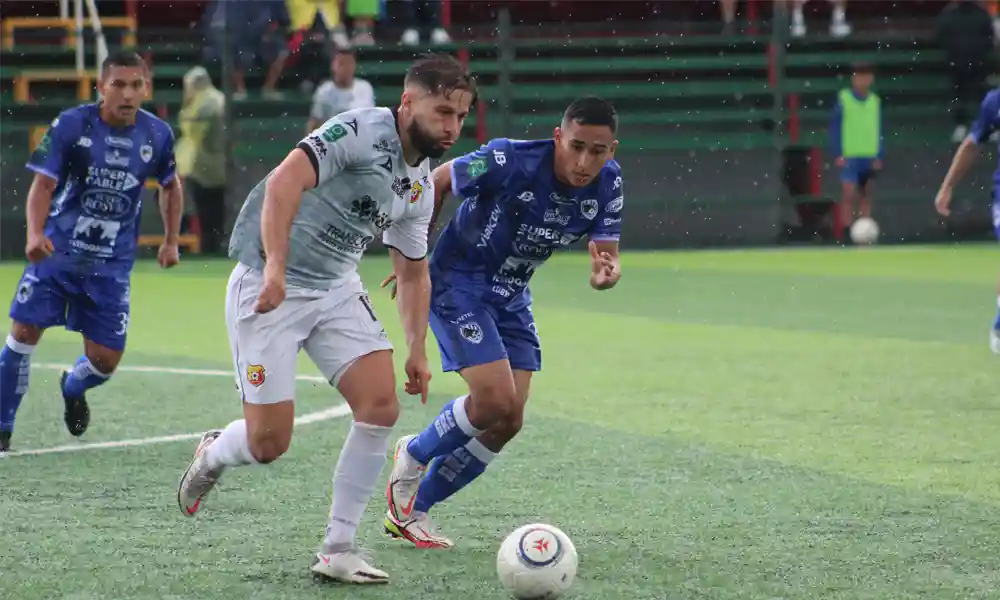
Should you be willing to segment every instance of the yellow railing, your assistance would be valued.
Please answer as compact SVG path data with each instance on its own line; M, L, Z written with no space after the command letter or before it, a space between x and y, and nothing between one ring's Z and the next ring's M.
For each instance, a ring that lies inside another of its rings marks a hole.
M76 21L71 18L47 17L11 17L3 20L2 26L3 36L3 47L8 50L13 49L15 41L15 29L42 28L60 28L65 31L64 46L71 47L76 46L77 36ZM100 17L100 25L105 28L118 28L126 30L123 39L123 45L131 47L135 46L137 42L137 25L135 17L112 17ZM84 18L83 22L84 26L92 26L91 18Z

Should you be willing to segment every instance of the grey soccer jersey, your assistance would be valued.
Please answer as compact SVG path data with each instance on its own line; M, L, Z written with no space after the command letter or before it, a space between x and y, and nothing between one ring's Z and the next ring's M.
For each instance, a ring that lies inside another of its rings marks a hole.
M307 154L317 171L317 187L303 193L300 206L292 224L286 273L287 284L316 289L328 289L358 277L357 268L363 253L376 236L382 234L384 243L411 259L422 259L427 253L427 232L434 206L434 194L428 160L415 167L408 166L404 159L394 111L386 108L363 108L345 112L328 121L296 146ZM261 236L261 213L269 174L251 191L236 220L230 244L229 256L253 268L262 270L265 262Z

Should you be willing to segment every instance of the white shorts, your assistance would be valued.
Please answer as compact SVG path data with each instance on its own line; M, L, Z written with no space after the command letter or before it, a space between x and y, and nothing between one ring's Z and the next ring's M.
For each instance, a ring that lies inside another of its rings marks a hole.
M332 290L317 290L293 286L286 287L286 299L273 311L263 314L255 313L254 308L263 284L263 274L239 262L232 273L228 283L226 301L226 320L236 373L237 386L244 401L253 404L269 404L294 399L298 353L302 348L334 387L344 372L359 358L376 351L391 349L392 345L376 316L360 280L348 283Z

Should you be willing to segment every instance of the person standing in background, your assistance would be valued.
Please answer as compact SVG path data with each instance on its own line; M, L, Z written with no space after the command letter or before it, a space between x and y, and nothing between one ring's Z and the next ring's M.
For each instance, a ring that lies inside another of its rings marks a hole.
M451 38L441 22L441 0L404 0L405 10L403 14L406 21L407 27L401 39L401 43L405 45L416 45L420 44L422 36L436 46L451 43Z
M329 119L345 111L357 108L375 107L374 89L368 81L355 77L356 67L356 58L353 50L346 48L337 48L330 65L332 79L323 83L315 92L309 119L307 123L306 133L310 133Z
M831 36L839 38L845 37L851 34L852 28L846 18L846 8L847 0L829 0L832 8L831 18L829 26L829 32ZM791 25L790 33L794 37L801 37L806 35L807 31L803 9L808 0L774 0L778 2L792 2Z
M177 142L175 151L178 172L185 180L201 224L201 239L203 252L210 254L219 254L223 252L222 242L224 236L226 172L226 137L224 128L225 96L213 85L207 70L199 66L193 68L185 74L183 81L184 95L183 105L179 115L179 127L181 134Z
M954 96L952 110L955 126L952 137L953 143L962 143L968 135L969 107L978 102L985 92L985 81L993 66L994 40L993 22L989 12L980 0L953 0L939 16L937 26L937 40L944 52L951 79Z
M830 149L841 171L842 199L840 206L840 227L849 228L853 220L855 198L858 204L858 211L861 217L871 217L871 179L882 169L884 156L881 98L870 90L875 78L873 68L866 64L856 64L851 77L851 87L841 90L838 95L830 127Z

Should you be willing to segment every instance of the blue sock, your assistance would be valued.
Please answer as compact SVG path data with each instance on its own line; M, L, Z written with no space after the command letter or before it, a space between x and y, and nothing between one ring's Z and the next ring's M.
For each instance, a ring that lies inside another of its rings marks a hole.
M0 352L0 430L12 432L16 414L23 397L28 389L30 370L30 358L35 346L21 343L8 336L5 347Z
M998 296L997 301L998 308L993 327L994 330L1000 330L1000 296Z
M105 383L110 378L110 374L104 374L97 370L86 356L81 356L70 371L65 381L63 393L70 398L78 398L83 395L88 390L99 386Z
M469 396L467 395L449 402L431 424L408 444L407 449L410 455L422 464L426 465L435 457L448 455L482 433L470 423L465 409Z
M472 439L463 447L458 448L447 456L436 457L431 463L418 489L413 506L415 512L428 512L430 508L453 495L483 473L496 454L488 449L476 439Z

